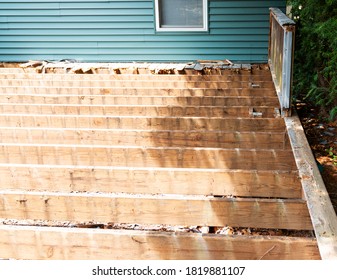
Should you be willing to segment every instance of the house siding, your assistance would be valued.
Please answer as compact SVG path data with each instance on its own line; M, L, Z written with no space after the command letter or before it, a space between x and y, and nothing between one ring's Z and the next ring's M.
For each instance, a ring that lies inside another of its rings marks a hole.
M85 0L61 0L57 1L35 0L0 1L0 61L54 60L65 59L75 59L81 61L190 61L200 59L210 60L223 59L229 59L234 61L267 62L269 25L269 7L277 7L285 11L286 1L257 1L253 0L243 1L239 0L235 1L213 0L209 1L209 32L189 32L173 33L155 32L154 1L140 0L127 1Z

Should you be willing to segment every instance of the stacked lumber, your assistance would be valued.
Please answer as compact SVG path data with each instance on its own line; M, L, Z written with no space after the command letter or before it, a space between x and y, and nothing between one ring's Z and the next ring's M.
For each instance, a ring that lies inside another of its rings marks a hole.
M0 178L0 258L31 259L319 259L319 254L306 201L302 198L302 187L284 121L279 116L279 104L269 70L255 65L246 69L232 66L202 76L199 70L184 71L181 67L178 74L157 74L150 71L144 74L114 73L79 74L69 73L37 73L19 68L0 68ZM237 234L222 234L225 227L235 228Z

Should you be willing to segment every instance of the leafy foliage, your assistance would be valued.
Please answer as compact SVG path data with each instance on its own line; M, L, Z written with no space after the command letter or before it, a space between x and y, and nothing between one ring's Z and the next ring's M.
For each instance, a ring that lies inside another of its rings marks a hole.
M333 152L333 148L331 146L328 150L327 148L326 151L333 161L333 164L336 165L337 165L337 155Z
M297 24L296 37L296 45L294 71L294 92L295 96L303 96L329 113L331 121L337 118L337 0L289 0L288 4L292 6L292 15Z

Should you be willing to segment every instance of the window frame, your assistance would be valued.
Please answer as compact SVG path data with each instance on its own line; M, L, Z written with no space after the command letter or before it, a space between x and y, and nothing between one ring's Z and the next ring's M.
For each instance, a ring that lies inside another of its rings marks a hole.
M160 24L160 17L159 4L159 0L155 0L155 27L157 32L207 32L208 30L208 0L202 0L203 6L203 26L201 27L161 27Z

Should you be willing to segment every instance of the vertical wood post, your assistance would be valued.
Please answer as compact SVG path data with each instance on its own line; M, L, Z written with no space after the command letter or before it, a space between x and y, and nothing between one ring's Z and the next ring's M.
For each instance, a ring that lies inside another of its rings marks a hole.
M294 45L295 23L277 8L270 8L270 25L269 48L269 59L268 59L274 82L280 102L282 116L286 117L291 115L292 78L293 59Z

